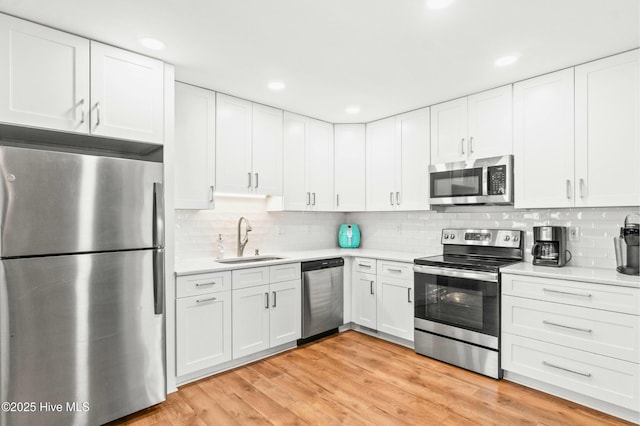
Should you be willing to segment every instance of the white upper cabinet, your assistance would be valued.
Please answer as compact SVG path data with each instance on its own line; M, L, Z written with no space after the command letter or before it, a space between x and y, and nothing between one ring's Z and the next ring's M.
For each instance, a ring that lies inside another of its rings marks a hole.
M278 109L253 103L252 136L252 168L254 193L268 195L282 195L282 172L283 122L283 111Z
M639 135L640 97L638 54L636 50L514 84L514 106L515 208L542 208L588 206L636 206L640 204L640 172L638 166L640 151Z
M253 188L253 182L251 158L252 126L252 102L217 93L216 99L216 188L216 192L241 193L251 192Z
M395 180L396 176L395 143L396 134L395 117L385 119L366 124L366 209L372 211L395 210L395 195L396 189Z
M396 202L399 210L425 210L429 208L428 164L430 163L430 156L429 107L396 116L396 150L396 172Z
M640 120L639 49L629 52L585 64L575 68L575 126L576 130L575 149L576 206L640 206L640 147L639 138Z
M367 124L366 153L366 210L374 211L397 210L424 210L429 208L428 170L429 158L429 107Z
M161 144L164 136L164 64L157 60L92 41L91 46L91 133L95 135Z
M175 151L174 155L175 167L175 208L182 209L210 209L214 207L214 200L213 196L215 180L215 92L176 82L175 89L176 104L175 109Z
M329 211L333 209L333 124L285 112L284 117L283 176L283 209L288 210L310 210Z
M83 133L89 133L89 41L63 32L4 15L0 13L0 122L65 131Z
M158 144L162 144L164 139L164 64L160 61L75 36L25 21L0 14L0 121L5 123Z
M507 85L462 98L431 106L431 164L447 162L512 154L512 85Z
M334 129L334 176L335 198L334 211L360 211L365 210L365 124L335 124Z
M574 74L573 69L567 69L520 82L514 85L514 146L515 208L539 208L569 207L573 206L574 168Z
M281 195L282 189L282 110L259 105L245 100L217 93L216 166L216 191L232 193L252 193L274 195Z

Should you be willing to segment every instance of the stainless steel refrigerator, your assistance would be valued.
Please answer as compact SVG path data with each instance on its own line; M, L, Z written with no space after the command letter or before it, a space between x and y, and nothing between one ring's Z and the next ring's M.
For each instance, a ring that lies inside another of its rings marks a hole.
M0 400L3 404L0 416L0 425L97 425L116 419L166 399L164 316L164 249L162 163L6 146L0 146Z

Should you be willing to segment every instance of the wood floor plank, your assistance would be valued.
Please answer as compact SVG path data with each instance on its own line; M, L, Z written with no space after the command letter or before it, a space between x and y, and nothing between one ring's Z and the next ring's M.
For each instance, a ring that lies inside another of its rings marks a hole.
M633 424L585 407L505 380L495 380L417 354L411 349L390 343L362 333L349 331L183 386L163 403L112 423L112 425L158 426L259 424L288 425L316 424L327 425L480 425L519 425L542 426L593 425L624 426Z

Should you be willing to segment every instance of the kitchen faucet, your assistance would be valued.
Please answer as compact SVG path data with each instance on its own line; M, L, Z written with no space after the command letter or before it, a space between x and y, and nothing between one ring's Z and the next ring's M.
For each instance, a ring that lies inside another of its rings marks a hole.
M248 234L252 229L248 219L244 217L240 217L238 222L237 245L237 256L242 258L243 252L245 247L248 242ZM244 236L241 241L241 226L243 219L245 222L246 228Z

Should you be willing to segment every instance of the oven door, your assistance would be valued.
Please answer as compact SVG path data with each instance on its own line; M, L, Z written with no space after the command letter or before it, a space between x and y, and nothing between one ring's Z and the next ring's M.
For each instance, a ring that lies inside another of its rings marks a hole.
M497 350L499 333L499 299L500 291L497 273L463 270L451 268L414 265L415 305L415 328L424 331Z

